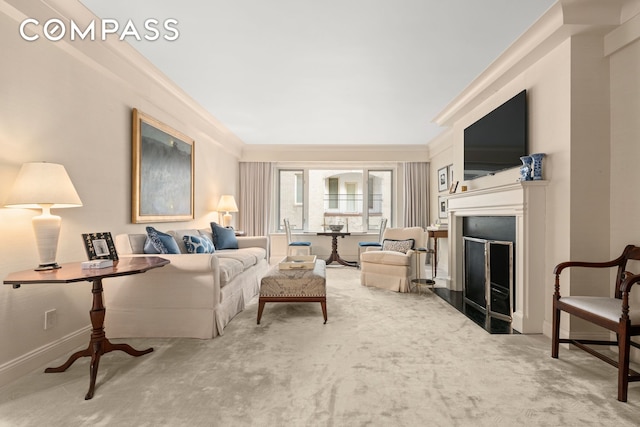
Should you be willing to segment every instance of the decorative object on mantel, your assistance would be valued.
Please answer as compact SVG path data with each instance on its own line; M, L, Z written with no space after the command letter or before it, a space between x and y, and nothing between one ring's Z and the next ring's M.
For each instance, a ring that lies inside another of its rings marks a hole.
M531 177L533 160L532 156L523 156L519 158L521 160L523 164L520 168L520 181L528 181L532 180L532 175Z
M35 234L40 261L39 266L34 270L39 271L61 268L56 261L56 255L61 223L61 217L51 214L50 210L60 208L82 207L82 203L63 165L43 162L23 163L5 205L6 207L23 208L29 209L38 208L42 209L42 214L32 218L32 223Z
M533 180L542 180L543 178L543 169L542 171L543 163L543 158L545 157L545 153L535 153L530 156L533 160Z

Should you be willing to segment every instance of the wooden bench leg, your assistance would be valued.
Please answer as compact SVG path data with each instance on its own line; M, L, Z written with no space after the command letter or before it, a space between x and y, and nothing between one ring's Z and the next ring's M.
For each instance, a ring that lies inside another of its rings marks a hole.
M328 323L327 322L328 317L327 314L326 300L322 301L321 300L321 305L324 318L324 324Z
M259 300L259 304L257 316L257 323L259 326L262 315L265 303L265 301Z

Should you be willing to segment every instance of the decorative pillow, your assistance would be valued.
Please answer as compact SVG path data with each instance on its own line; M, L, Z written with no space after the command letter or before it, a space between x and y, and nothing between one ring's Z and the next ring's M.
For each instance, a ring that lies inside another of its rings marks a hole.
M206 253L210 254L215 252L215 248L209 237L203 236L186 235L182 237L187 249L187 252L191 254L198 253Z
M212 222L211 225L213 236L213 244L217 250L228 249L238 249L238 242L235 233L234 229L230 228L226 228L221 226L214 222Z
M154 247L152 240L147 236L147 237L144 244L143 251L144 254L157 254L161 253Z
M180 250L175 239L171 235L158 231L153 227L149 226L145 228L152 245L160 254L180 254Z
M393 251L405 253L409 250L413 248L415 244L415 240L413 239L400 240L384 239L383 241L382 250L387 251Z

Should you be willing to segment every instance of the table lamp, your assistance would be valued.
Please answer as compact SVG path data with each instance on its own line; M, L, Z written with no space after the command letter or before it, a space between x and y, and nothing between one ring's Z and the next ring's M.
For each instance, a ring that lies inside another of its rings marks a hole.
M231 212L238 212L238 208L235 200L232 195L222 195L218 204L217 209L220 212L227 212L223 216L223 227L230 227L232 218Z
M43 214L33 217L32 223L36 239L40 262L39 266L34 270L38 271L56 269L61 267L56 263L56 257L61 221L61 217L51 214L50 210L54 208L60 208L81 207L82 203L64 167L59 164L39 162L23 164L5 204L6 207L21 208L41 208Z

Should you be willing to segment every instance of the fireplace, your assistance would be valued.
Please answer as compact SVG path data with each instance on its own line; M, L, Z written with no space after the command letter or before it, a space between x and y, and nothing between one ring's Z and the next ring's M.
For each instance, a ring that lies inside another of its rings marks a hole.
M505 275L503 270L499 279L494 272L492 276L482 282L485 286L482 290L470 289L469 299L482 302L478 295L484 295L485 310L488 302L492 311L505 315L511 311L511 328L521 333L541 333L543 328L545 305L545 287L549 283L547 270L545 266L545 245L546 181L527 181L490 188L470 191L451 195L448 199L449 231L449 277L448 287L452 290L465 292L465 236L488 241L510 243L489 251L497 251L495 257L499 257L498 252L508 250L504 247L512 246L513 271ZM505 277L511 280L511 289L504 285ZM506 228L499 223L511 223ZM504 294L508 288L508 295Z
M464 253L463 264L464 276L463 289L464 301L488 316L499 318L506 321L511 321L515 302L514 282L515 276L514 254L515 232L515 216L468 216L462 218Z

